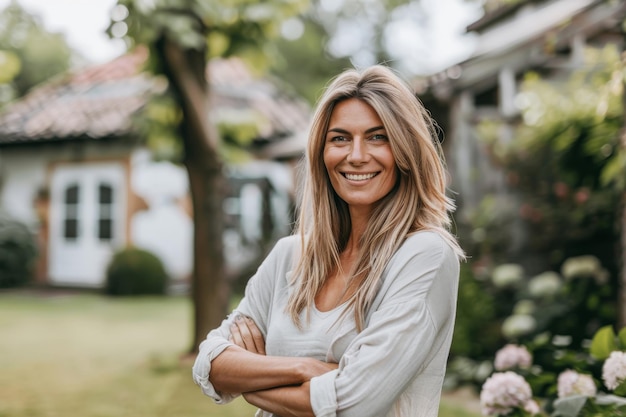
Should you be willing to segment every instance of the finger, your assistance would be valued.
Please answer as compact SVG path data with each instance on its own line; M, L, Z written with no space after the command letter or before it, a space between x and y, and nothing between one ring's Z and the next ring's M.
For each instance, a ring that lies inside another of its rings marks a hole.
M258 328L255 323L250 317L246 317L245 320L253 340L254 345L257 352L264 355L266 354L265 349L265 343L264 338L261 332Z
M237 327L242 340L245 346L245 349L252 352L258 353L255 345L253 337L246 321L243 317L238 317L234 320Z
M238 326L234 323L230 325L231 338L233 343L238 346L244 349L246 349L245 344L242 339Z

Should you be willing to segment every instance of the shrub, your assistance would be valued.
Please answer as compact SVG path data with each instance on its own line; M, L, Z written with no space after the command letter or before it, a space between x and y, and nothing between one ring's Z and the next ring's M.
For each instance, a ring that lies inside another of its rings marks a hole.
M578 347L572 354L583 359L576 364L563 365L555 372L547 372L540 364L532 364L533 359L525 346L509 344L496 353L496 358L506 356L505 362L507 366L501 367L496 366L497 372L491 375L483 385L480 395L483 415L490 416L536 416L567 417L626 416L626 327L616 334L611 325L607 325L596 332L588 348ZM523 351L523 366L516 356ZM518 395L520 387L524 387L523 396ZM493 384L494 378L498 378L498 384ZM550 389L538 389L546 385ZM531 402L534 407L526 407Z
M143 249L132 247L128 247L116 253L107 267L105 292L109 295L119 296L150 295L152 294L159 295L165 294L168 276L160 259L152 253Z
M10 288L22 286L28 283L32 280L34 263L37 255L37 246L33 235L26 225L12 218L5 214L0 213L0 288Z

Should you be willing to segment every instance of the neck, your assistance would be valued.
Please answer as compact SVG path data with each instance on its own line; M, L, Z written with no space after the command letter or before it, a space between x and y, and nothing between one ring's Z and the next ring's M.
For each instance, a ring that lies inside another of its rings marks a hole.
M363 235L370 218L370 211L357 210L350 208L351 230L349 238L345 248L343 252L349 254L353 254L357 253L360 245L361 238Z

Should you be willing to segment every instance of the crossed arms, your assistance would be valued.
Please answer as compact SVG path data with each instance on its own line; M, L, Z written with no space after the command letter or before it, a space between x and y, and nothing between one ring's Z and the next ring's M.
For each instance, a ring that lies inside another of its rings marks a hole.
M265 341L260 331L250 318L240 316L230 325L231 340L235 345L229 347L213 360L209 377L216 389L221 392L242 393L247 402L262 409L284 417L314 416L310 400L309 383L310 379L337 368L337 364L327 363L310 358L284 357L265 356Z

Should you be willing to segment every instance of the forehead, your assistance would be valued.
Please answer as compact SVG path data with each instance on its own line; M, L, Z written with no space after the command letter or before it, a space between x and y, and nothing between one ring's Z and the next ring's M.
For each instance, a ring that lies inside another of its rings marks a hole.
M350 98L336 103L332 111L329 122L329 129L336 127L340 127L344 128L349 127L356 127L364 125L368 127L377 126L382 126L383 124L379 116L372 106L360 99L356 98Z

